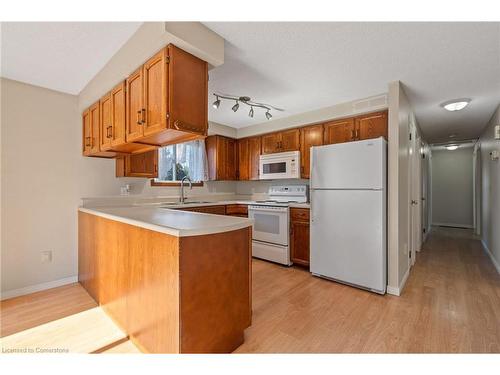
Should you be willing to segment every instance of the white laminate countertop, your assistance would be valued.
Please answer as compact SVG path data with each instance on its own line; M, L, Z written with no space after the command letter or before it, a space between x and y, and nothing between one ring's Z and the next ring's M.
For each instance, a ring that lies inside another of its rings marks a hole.
M123 207L102 207L88 208L80 207L79 211L116 221L179 237L195 236L227 232L252 226L253 220L245 218L201 213L149 206L143 206ZM206 205L221 204L220 202L216 202ZM189 205L183 205L184 208Z

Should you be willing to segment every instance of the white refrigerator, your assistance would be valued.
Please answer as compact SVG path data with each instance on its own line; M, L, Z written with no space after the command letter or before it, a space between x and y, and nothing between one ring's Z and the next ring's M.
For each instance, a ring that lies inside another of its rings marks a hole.
M383 294L386 290L387 281L386 206L386 175L387 145L385 139L381 138L322 146L311 148L311 187L310 271L315 275Z

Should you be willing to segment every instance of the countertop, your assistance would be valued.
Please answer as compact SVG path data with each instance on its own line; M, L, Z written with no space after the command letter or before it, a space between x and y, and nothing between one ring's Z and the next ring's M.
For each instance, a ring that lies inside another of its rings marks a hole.
M253 220L245 218L192 212L154 206L140 205L142 206L122 207L102 207L88 208L80 207L78 211L98 216L112 220L179 237L195 236L227 232L252 226ZM182 205L185 207L195 205Z

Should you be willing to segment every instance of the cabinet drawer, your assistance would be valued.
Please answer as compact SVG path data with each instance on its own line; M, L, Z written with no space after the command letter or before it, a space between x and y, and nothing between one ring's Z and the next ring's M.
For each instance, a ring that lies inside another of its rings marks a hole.
M310 216L310 211L309 209L301 208L291 208L290 211L290 215L291 221L305 221L309 222Z
M248 207L247 205L233 204L229 204L231 205L226 205L226 214L229 215L248 215Z
M203 213L225 215L226 209L225 211L225 206L221 205L219 206L210 206L194 207L184 208L181 210Z

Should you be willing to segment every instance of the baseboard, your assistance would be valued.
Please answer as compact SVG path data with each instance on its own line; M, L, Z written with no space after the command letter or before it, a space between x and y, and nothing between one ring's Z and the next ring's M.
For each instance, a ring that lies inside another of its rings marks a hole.
M78 281L78 275L69 277L44 283L32 285L27 287L6 291L0 293L0 300L3 300L24 295L36 292L53 288L69 284L74 283Z
M386 288L387 293L392 295L399 296L400 296L404 288L410 273L410 268L408 268L400 283L398 287L387 286L387 290Z
M500 264L494 257L492 253L487 246L483 239L481 241L484 250L490 258L498 273L500 274Z
M432 226L440 226L456 228L472 229L474 228L473 225L460 224L454 223L432 223Z

